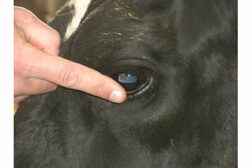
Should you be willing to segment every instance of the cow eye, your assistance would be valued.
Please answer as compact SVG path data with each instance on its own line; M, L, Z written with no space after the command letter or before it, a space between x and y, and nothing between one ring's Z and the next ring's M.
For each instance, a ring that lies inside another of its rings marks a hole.
M146 88L149 85L151 77L149 73L142 70L123 70L113 74L112 75L111 77L121 85L126 91L128 95L134 94L140 92Z

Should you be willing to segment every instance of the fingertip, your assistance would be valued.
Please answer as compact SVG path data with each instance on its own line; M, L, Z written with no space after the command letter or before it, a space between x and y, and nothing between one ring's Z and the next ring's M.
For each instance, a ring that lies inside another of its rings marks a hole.
M109 98L110 101L116 103L123 103L126 99L127 96L126 95L125 91L119 90L113 90L110 95Z

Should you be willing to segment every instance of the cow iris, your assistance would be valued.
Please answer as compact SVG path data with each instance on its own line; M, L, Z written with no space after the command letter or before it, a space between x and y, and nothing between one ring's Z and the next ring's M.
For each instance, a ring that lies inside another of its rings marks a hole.
M141 91L146 87L147 87L150 81L150 74L142 70L136 69L125 69L127 70L122 69L117 72L111 75L111 77L121 85L126 91L128 95L137 93Z
M128 74L130 73L126 74L123 73L118 76L118 81L121 83L128 83L131 84L129 83L133 84L137 82L138 78L137 76L133 74Z

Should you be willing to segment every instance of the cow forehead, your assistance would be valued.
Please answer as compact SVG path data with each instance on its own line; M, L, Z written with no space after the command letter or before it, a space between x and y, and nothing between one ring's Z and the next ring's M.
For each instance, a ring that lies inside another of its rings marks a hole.
M168 16L165 14L166 20L160 19L164 17L159 13L148 13L148 7L144 6L146 10L142 13L136 10L140 8L140 3L135 6L131 2L123 1L107 1L98 5L91 6L95 3L90 3L90 8L87 12L85 18L82 19L81 24L74 35L74 41L72 44L73 50L75 57L79 53L92 53L92 49L96 48L96 52L102 53L95 56L89 56L89 54L85 54L85 57L89 57L89 61L92 62L92 58L106 59L109 58L112 62L117 59L126 59L133 58L149 60L157 60L157 62L163 62L162 59L167 57L167 52L175 53L174 48L174 44L170 44L172 41L166 39L171 39L174 34L172 31L165 31L170 29Z
M67 27L64 39L67 40L77 29L82 21L83 17L87 14L88 10L89 7L96 3L106 5L111 9L124 17L128 17L130 19L141 20L141 18L136 15L136 14L133 10L133 8L140 8L140 12L145 10L146 6L153 6L160 3L158 2L161 0L156 1L152 0L141 1L131 0L102 0L104 1L97 0L99 1L93 0L71 0L67 3L69 7L74 8L73 13L74 13L72 18ZM167 3L162 3L163 5L166 4L167 6ZM97 6L101 6L103 5L99 5ZM89 19L90 17L86 18Z

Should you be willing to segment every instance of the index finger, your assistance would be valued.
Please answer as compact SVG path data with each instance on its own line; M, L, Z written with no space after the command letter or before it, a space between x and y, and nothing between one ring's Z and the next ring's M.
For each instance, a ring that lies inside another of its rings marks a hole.
M32 55L32 57L29 57L28 67L30 67L30 77L40 78L68 88L79 90L114 102L119 103L123 102L126 98L126 93L124 89L116 82L112 79L92 69L77 63L70 61L60 57L47 54L36 48L27 43L30 47L25 48L26 55Z

